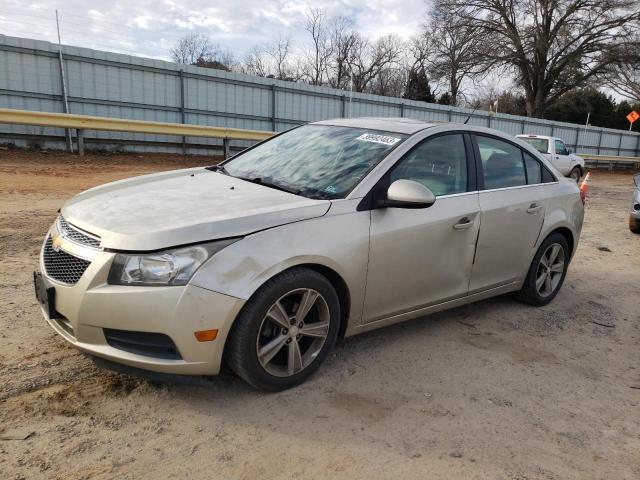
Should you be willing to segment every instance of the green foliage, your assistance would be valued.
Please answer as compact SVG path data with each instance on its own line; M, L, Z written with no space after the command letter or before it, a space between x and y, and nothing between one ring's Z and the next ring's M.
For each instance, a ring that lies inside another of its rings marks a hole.
M405 89L404 98L412 100L422 101L431 103L435 103L435 97L432 92L429 83L428 77L424 68L420 68L418 69L412 68L409 72Z
M451 100L452 102L451 96L448 92L444 92L446 93L441 94L437 101L438 104L445 105L451 105Z
M625 101L617 103L614 98L592 87L573 90L565 94L556 102L547 109L544 116L548 119L572 123L582 124L586 123L588 113L590 113L589 123L594 126L622 129L628 128L629 124L625 117L633 109L640 111L640 104L632 105Z

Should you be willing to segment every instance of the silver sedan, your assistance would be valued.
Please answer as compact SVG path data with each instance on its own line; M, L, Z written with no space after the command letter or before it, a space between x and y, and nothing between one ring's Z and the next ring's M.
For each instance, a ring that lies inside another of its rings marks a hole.
M630 208L629 227L631 232L635 233L640 234L640 174L635 174L634 179L635 189L632 198Z
M143 369L182 374L218 374L223 362L250 384L265 391L289 388L307 379L326 358L338 337L348 336L509 292L528 305L546 306L559 292L580 236L584 212L577 185L564 177L531 146L504 133L468 125L427 123L417 120L384 118L321 121L289 130L245 151L218 166L159 173L116 182L88 190L67 201L43 242L39 270L34 276L37 297L47 322L72 345L97 357Z

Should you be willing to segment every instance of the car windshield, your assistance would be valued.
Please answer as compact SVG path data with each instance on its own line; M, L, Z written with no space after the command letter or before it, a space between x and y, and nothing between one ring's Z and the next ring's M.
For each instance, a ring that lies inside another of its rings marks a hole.
M223 164L224 173L312 198L333 199L345 197L372 168L376 165L393 149L406 139L408 135L347 127L319 125L306 125L284 133L236 156Z
M549 153L549 140L547 139L531 137L519 137L524 141L529 144L534 148L541 153Z

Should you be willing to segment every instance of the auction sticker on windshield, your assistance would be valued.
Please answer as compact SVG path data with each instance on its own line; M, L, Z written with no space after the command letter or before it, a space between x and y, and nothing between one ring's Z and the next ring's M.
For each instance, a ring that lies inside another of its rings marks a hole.
M366 133L361 135L362 136L357 137L358 140L376 143L387 145L394 145L402 139L390 136L375 134Z

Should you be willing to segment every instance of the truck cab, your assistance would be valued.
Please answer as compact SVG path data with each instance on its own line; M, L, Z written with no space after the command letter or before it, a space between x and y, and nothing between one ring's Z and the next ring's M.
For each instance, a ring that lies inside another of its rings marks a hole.
M574 154L571 150L567 148L565 143L562 139L555 137L539 135L524 135L517 135L518 138L528 143L551 161L552 164L564 175L574 179L577 183L585 172L585 164L584 159Z

